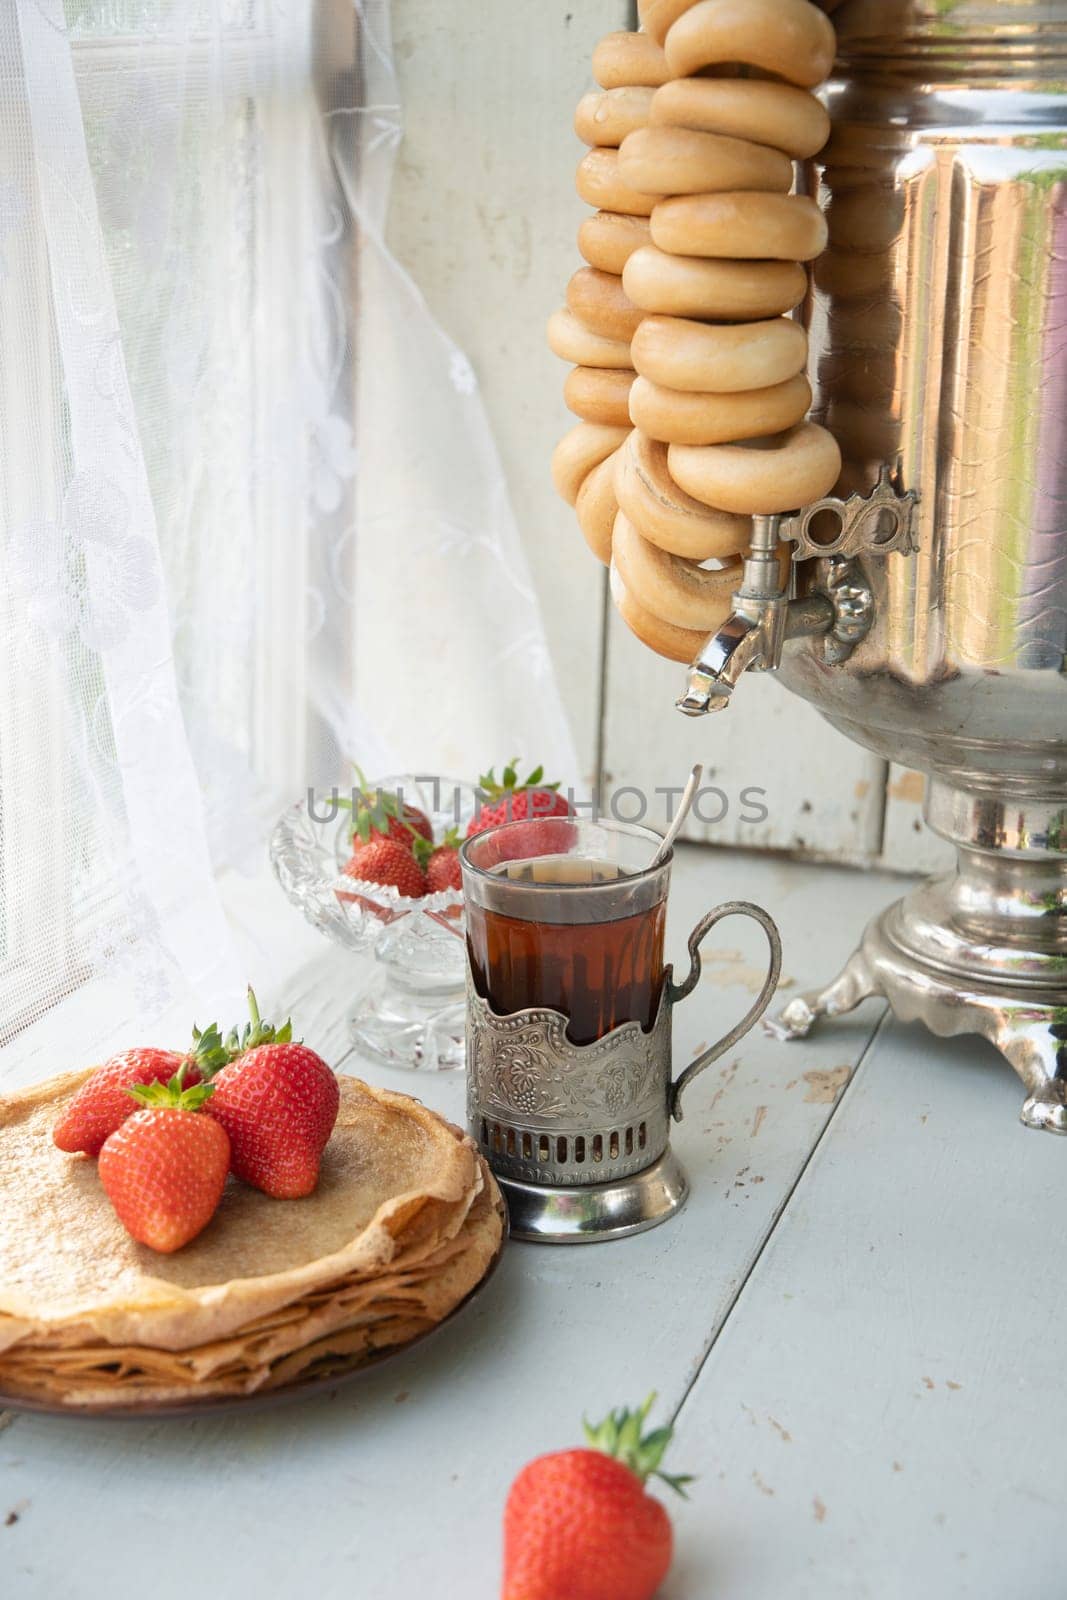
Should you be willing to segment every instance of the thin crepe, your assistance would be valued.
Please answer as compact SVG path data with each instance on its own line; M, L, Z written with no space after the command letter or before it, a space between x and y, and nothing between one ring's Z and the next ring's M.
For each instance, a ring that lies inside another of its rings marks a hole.
M143 1347L98 1346L88 1350L44 1349L21 1344L0 1359L0 1390L9 1396L80 1409L153 1406L235 1398L351 1370L433 1329L477 1287L498 1254L504 1233L504 1206L495 1183L485 1168L483 1184L458 1236L441 1248L439 1261L417 1268L414 1284L386 1276L356 1308L330 1308L326 1318L314 1314L303 1322L301 1342L291 1349L289 1340L264 1345L233 1338L195 1352L165 1352Z
M100 1341L180 1351L218 1339L326 1285L383 1272L403 1249L405 1231L422 1237L428 1253L459 1231L477 1189L476 1157L472 1143L416 1101L342 1077L340 1111L314 1194L296 1201L278 1201L230 1179L216 1216L202 1234L176 1254L166 1257L134 1242L117 1219L100 1183L95 1162L56 1150L51 1128L88 1073L65 1074L0 1102L0 1351L66 1331L78 1343Z

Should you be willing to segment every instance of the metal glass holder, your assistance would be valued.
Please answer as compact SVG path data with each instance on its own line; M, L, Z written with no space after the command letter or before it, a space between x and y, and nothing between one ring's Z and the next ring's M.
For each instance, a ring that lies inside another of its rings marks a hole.
M656 1020L648 1033L636 1022L626 1023L589 1045L575 1045L567 1036L568 1018L551 1009L530 1009L499 1017L476 991L468 969L467 1038L467 1105L469 1126L508 1199L512 1238L575 1244L620 1237L654 1227L679 1209L688 1195L688 1180L669 1146L670 1120L682 1121L682 1094L695 1077L743 1037L766 1010L777 986L781 965L781 943L776 925L765 910L748 902L728 902L705 915L689 937L690 971L682 984L676 984L668 966ZM767 936L771 956L766 981L749 1011L720 1041L700 1053L674 1081L672 1070L672 1015L674 1005L692 993L702 975L699 945L717 922L736 914L757 920Z

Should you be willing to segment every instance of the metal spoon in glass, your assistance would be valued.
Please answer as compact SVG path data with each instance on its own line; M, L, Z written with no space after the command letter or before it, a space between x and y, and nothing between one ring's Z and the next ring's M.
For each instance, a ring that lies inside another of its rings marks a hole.
M648 869L650 872L661 865L670 851L677 836L690 810L702 776L702 764L695 764L682 794L678 809Z

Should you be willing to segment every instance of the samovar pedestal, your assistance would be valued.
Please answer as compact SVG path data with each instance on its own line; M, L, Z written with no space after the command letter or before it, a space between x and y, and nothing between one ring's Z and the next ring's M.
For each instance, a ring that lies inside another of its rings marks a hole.
M824 988L794 997L771 1027L782 1038L805 1037L819 1019L848 1013L868 997L883 996L901 1021L920 1021L940 1037L974 1033L996 1045L1028 1090L1020 1119L1029 1126L1067 1135L1067 799L1008 801L956 789L938 780L929 780L925 809L927 824L957 847L957 871L926 880L871 921L843 972Z

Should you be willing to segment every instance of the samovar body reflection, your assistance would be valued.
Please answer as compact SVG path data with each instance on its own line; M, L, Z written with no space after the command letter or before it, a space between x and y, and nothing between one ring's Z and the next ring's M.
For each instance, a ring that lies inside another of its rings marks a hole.
M839 64L828 94L834 131L810 178L828 217L829 248L816 266L808 316L816 414L837 436L845 462L838 497L856 493L907 509L907 536L893 519L811 509L766 531L797 538L794 599L759 589L760 571L750 570L735 616L701 653L681 708L693 713L725 707L744 668L773 669L846 735L883 756L927 773L925 820L958 848L957 871L924 884L874 921L843 974L824 991L792 1000L781 1021L791 1035L876 993L941 1034L981 1032L1002 1050L1027 1085L1024 1121L1067 1133L1067 31L1067 0L849 0L832 11L839 34Z

